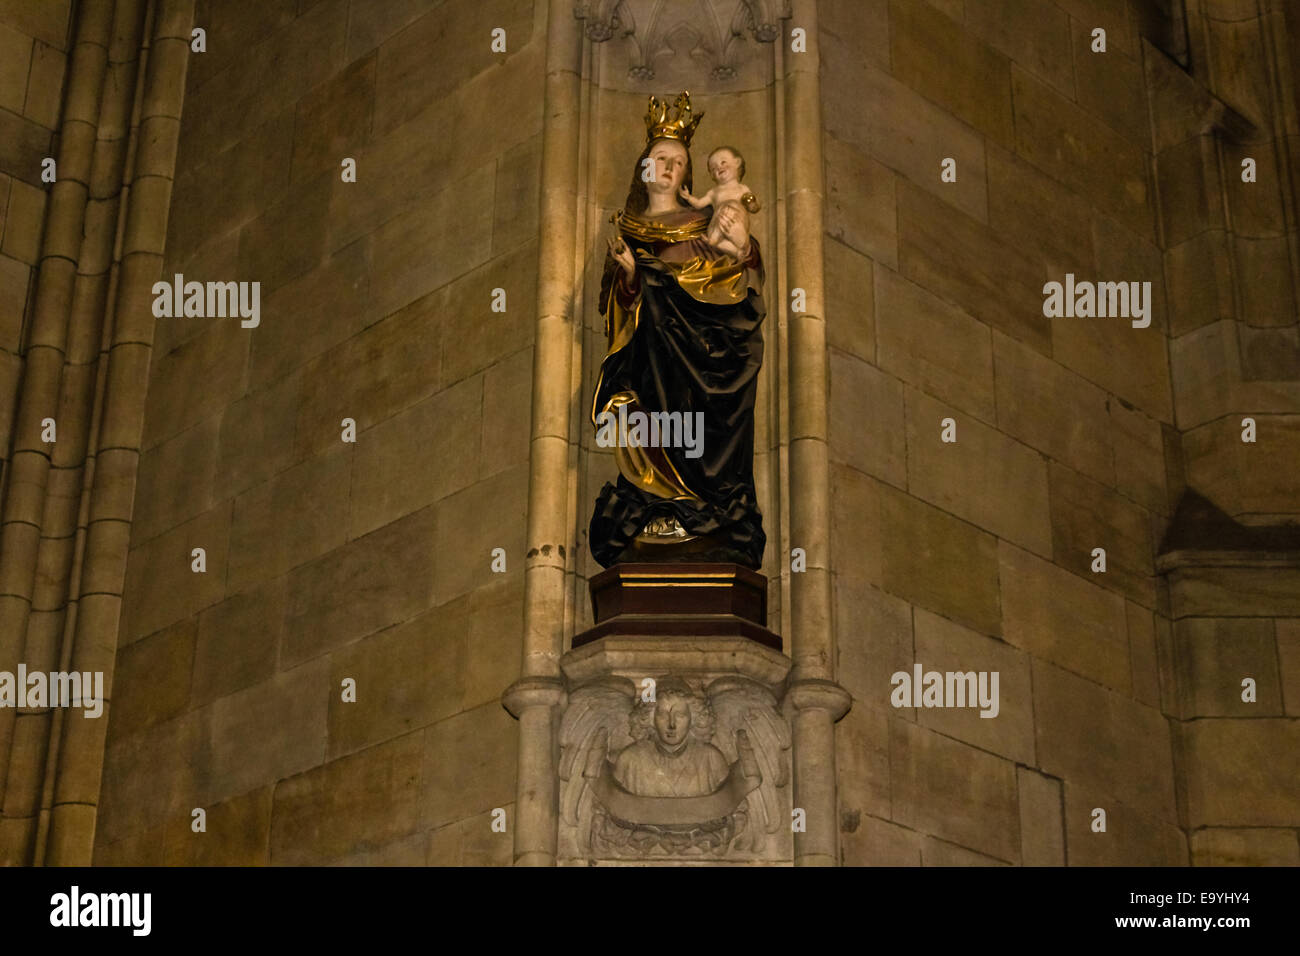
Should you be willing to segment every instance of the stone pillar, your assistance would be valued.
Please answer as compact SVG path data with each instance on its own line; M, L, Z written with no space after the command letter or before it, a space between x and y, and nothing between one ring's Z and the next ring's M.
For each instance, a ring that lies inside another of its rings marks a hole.
M131 513L142 432L154 326L151 289L161 273L187 71L194 0L154 0L152 32L140 57L147 66L142 90L137 94L138 129L132 129L134 167L124 185L121 257L109 319L113 322L97 447L105 451L128 451L128 468L97 467L91 495L80 612L72 648L72 670L104 670L109 688L115 662L122 591L128 554ZM63 866L90 864L93 849L94 813L102 776L107 720L87 721L78 714L70 720L59 750L46 863Z
M34 597L24 658L29 668L69 670L73 665L80 590L84 591L87 553L97 556L108 550L120 550L124 561L128 544L124 527L113 540L87 551L96 526L87 526L87 505L93 482L107 368L100 356L106 328L111 325L109 300L120 217L129 194L127 164L145 58L142 52L145 3L121 2L116 5L106 73L106 92L100 105L82 239L75 279L59 415L59 440L54 447L39 566L58 568L58 577L43 575L44 595L39 587ZM107 721L102 717L89 721L78 711L56 708L49 711L42 749L46 756L31 786L32 796L40 796L33 861L40 862L45 858L57 759L70 720L77 726L89 723L104 733ZM92 826L98 787L76 810ZM111 655L106 665L86 669L105 674L106 684L113 665ZM52 626L38 627L41 619L49 619Z
M1191 198L1157 205L1165 262L1173 398L1188 486L1207 496L1233 517L1251 524L1267 524L1300 511L1300 472L1258 466L1267 449L1287 461L1300 453L1300 379L1298 309L1300 302L1300 225L1296 214L1298 138L1295 134L1294 67L1288 39L1300 26L1292 4L1265 3L1240 10L1226 4L1207 3L1189 7L1189 26L1194 45L1190 72L1150 45L1143 59L1152 98L1154 167L1159 194ZM1242 419L1254 418L1260 435L1254 443L1241 442ZM1255 168L1250 182L1243 179L1247 159Z
M57 178L51 189L38 272L32 324L25 346L23 383L17 402L9 479L0 528L0 643L0 669L13 672L26 657L53 453L41 439L41 419L56 417L69 338L75 280L82 239L113 21L114 3L90 3L79 9L76 37L70 59L56 161ZM13 864L30 862L34 841L35 784L44 763L43 740L49 714L19 715L11 708L0 708L0 861Z
M11 597L0 609L0 632L13 637L0 648L0 667L22 660L34 668L101 672L110 699L154 322L151 287L160 275L193 13L193 0L121 0L83 4L78 10L78 38L69 73L56 181L50 207L15 446L15 473L5 505L0 574ZM108 712L93 720L81 710L56 709L52 713L22 716L11 735L0 711L0 766L9 769L3 780L5 815L0 851L6 861L76 865L91 863ZM61 396L56 419L60 434L50 459L40 438L40 419L51 415L53 396Z
M554 866L556 861L557 841L557 816L556 715L565 695L559 679L549 678L523 678L508 689L503 699L505 706L520 722L517 773L515 843L515 864L522 866Z
M791 575L791 612L790 653L794 663L786 704L793 730L794 806L806 812L807 830L795 835L795 865L835 865L838 861L838 831L835 786L834 722L848 711L850 696L834 683L834 653L830 568L830 492L828 446L828 368L826 346L823 241L824 185L817 10L816 0L792 0L788 29L803 28L807 37L807 53L791 52L788 30L782 55L785 103L787 263L787 287L804 289L807 311L789 314L790 542L807 553L807 571Z
M565 644L565 567L573 548L569 518L570 394L576 280L574 265L580 120L580 33L570 0L550 0L547 15L547 46L539 228L538 312L534 355L524 622L521 678L502 698L506 707L520 722L514 859L521 865L554 865L556 856L555 710L564 698L559 663Z

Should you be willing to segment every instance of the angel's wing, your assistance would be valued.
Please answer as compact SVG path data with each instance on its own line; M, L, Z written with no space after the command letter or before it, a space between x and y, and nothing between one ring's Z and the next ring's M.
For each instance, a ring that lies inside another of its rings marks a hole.
M561 752L559 765L561 818L564 823L577 827L579 843L585 841L590 821L589 770L597 772L611 750L615 751L629 744L628 719L635 693L631 680L611 677L582 686L570 693L568 705L561 720L560 735Z
M791 745L788 725L779 711L774 696L758 683L741 678L723 677L710 684L708 693L717 722L713 741L731 763L742 757L737 747L737 732L742 730L747 738L762 777L761 785L747 797L751 821L737 846L743 849L760 850L767 834L776 833L788 818L788 811L783 809L784 792L789 782L789 750Z

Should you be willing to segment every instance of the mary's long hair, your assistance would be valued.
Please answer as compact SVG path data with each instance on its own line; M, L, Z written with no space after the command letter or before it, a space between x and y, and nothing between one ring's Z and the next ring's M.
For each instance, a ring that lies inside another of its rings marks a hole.
M644 159L647 159L653 146L663 137L648 143L635 163L630 186L623 210L629 214L639 216L644 213L648 205L648 191L645 183L641 177ZM693 194L693 171L690 150L686 148L687 161L682 185Z

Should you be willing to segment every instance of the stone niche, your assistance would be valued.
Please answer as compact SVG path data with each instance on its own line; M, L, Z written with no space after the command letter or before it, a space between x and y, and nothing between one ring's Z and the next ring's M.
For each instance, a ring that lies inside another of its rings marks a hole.
M782 707L791 661L781 651L781 639L766 628L766 583L762 576L734 564L618 564L593 578L591 586L595 625L577 637L561 663L568 698L560 724L559 863L570 865L789 863L792 859L789 723Z
M767 576L733 564L623 563L602 571L585 548L578 551L575 580L589 580L591 618L586 618L586 594L574 593L576 636L560 663L565 694L559 721L557 864L566 865L789 865L793 862L791 729L786 696L792 663L767 620L781 620L780 568L769 563ZM584 382L595 383L605 340L597 300L611 214L624 204L632 162L644 145L646 97L688 90L707 114L694 144L697 193L709 188L704 160L710 148L727 143L747 157L747 184L773 204L751 224L768 268L768 301L784 301L778 264L785 254L777 215L779 158L773 90L778 39L790 14L786 0L583 0L573 5L584 36L584 79L587 89L579 192L586 210L579 235ZM762 363L755 417L755 475L759 504L772 537L767 558L779 552L779 440L770 424L779 411L775 360ZM617 471L611 457L592 445L592 431L583 422L578 500L594 502L598 489ZM784 350L783 327L774 317L764 333L771 356Z

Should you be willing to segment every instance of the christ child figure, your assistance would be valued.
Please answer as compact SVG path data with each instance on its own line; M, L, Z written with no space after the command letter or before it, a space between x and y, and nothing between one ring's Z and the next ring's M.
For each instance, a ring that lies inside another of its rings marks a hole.
M738 248L726 235L727 221L739 216L745 233L749 233L749 212L757 213L761 205L743 181L745 174L744 157L733 147L720 146L708 155L707 166L716 186L697 199L683 186L680 191L681 198L697 210L711 206L715 209L705 238L711 248L742 261L745 251Z

